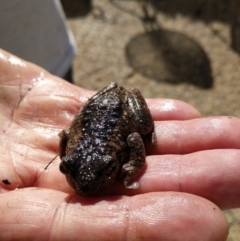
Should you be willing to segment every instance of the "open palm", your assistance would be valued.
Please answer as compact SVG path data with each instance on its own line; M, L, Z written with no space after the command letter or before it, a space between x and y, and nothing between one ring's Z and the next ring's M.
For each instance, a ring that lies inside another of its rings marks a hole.
M58 133L69 126L74 116L81 106L94 92L85 90L70 84L52 75L40 68L17 58L1 50L0 55L0 134L0 191L1 195L0 204L0 240L7 240L116 240L226 240L228 229L226 221L219 208L240 207L240 191L239 187L240 177L240 119L229 117L200 118L200 114L192 107L180 101L163 99L148 100L148 104L155 122L157 144L154 155L148 156L145 170L139 179L140 186L139 190L128 190L118 183L111 191L111 196L85 198L79 196L70 188L64 176L59 171L59 157L45 170L46 165L57 155L59 140Z

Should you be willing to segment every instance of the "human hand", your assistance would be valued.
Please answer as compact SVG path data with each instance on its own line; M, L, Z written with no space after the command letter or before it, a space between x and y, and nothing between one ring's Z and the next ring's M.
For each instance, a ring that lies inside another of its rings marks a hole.
M139 180L140 186L139 190L129 190L118 184L111 192L116 195L104 197L80 197L69 186L64 176L59 171L59 157L45 170L44 168L57 153L59 140L58 133L69 126L75 114L81 106L94 92L79 88L51 75L35 65L23 61L1 50L0 55L0 108L1 112L0 163L1 196L0 207L0 240L32 240L36 239L71 240L168 240L226 240L228 229L226 220L217 205L221 208L240 207L240 190L238 186L240 175L239 149L240 119L228 117L199 118L200 114L192 107L180 101L162 99L148 100L148 104L155 121L155 128L157 140L157 145L154 155L148 156L146 168ZM7 185L6 179L12 184Z

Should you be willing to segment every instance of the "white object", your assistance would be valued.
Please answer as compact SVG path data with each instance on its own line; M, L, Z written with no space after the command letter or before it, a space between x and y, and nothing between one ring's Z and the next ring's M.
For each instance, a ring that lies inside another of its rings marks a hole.
M58 0L49 0L45 1L41 0L0 0L0 48L1 48L26 60L34 63L44 68L54 75L63 76L71 66L76 50L74 40L72 34L66 25L65 17L61 6Z

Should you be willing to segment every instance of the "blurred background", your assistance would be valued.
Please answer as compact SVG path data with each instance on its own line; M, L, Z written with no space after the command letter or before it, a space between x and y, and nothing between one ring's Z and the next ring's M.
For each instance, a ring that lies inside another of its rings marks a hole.
M204 116L223 115L231 115L240 117L239 101L240 97L240 23L237 18L240 13L240 1L234 0L230 1L220 0L177 0L173 1L161 0L152 1L108 0L97 1L83 0L61 0L67 19L67 24L72 31L77 45L77 55L73 64L73 78L76 85L93 90L98 90L113 81L128 89L132 87L138 88L145 98L170 98L182 100L196 107ZM240 240L240 210L229 210L225 212L230 226L230 232L228 241Z
M74 35L78 50L74 65L74 80L77 85L89 89L98 90L112 81L117 82L127 88L134 87L138 88L146 98L173 98L185 101L199 109L204 116L215 115L232 115L240 117L239 99L240 89L239 79L240 75L240 60L239 56L240 46L240 25L237 21L237 9L239 1L209 0L197 0L193 1L183 0L168 1L164 0L153 1L107 0L98 1L76 0L61 0L66 15L68 24ZM234 39L238 39L239 35L239 47Z

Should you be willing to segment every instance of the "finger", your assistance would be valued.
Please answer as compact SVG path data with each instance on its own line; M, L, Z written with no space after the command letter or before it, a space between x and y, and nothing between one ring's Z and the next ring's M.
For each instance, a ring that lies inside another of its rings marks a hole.
M227 149L225 150L209 150L183 155L172 155L148 156L145 168L139 177L136 180L140 183L140 188L135 190L126 189L120 180L119 180L105 192L107 193L117 195L121 194L126 195L134 195L152 192L167 191L185 192L201 196L215 203L223 209L235 208L240 207L240 190L239 186L240 180L240 150ZM64 175L59 172L59 165L60 159L50 166L48 170L43 170L34 184L36 186L50 188L73 194L74 192L67 182Z
M15 105L34 89L40 94L33 93L37 97L34 101L33 108L37 103L37 107L40 99L44 96L54 97L55 95L67 101L71 98L73 102L71 104L76 104L76 100L80 101L78 107L96 92L92 91L88 91L72 85L64 81L57 77L51 75L43 69L29 62L23 60L3 50L0 50L0 62L2 79L0 77L1 84L10 87L11 91L7 94L10 99L15 101ZM181 101L166 99L160 99L156 100L150 99L147 101L153 115L153 118L157 120L176 119L189 119L199 117L200 113L193 107ZM19 99L15 97L19 95Z
M115 186L111 192L115 194L118 189L118 194L137 195L135 194L143 193L165 191L173 191L191 193L205 198L210 200L223 209L227 209L240 207L240 190L239 186L240 180L240 150L208 150L185 155L173 155L151 156L147 157L147 163L146 168L142 174L137 180L140 184L140 188L136 190L129 190L124 188L122 184L118 184L118 188Z
M211 117L207 118L202 118L183 121L156 122L155 126L156 138L157 136L155 154L184 154L202 150L213 149L227 148L240 149L240 119L233 117Z
M33 240L37 237L43 240L137 240L141 237L141 240L176 240L180 241L193 240L208 240L215 241L226 240L228 230L228 226L225 218L217 206L206 200L193 195L169 192L159 193L153 193L131 197L112 197L103 199L97 198L92 199L75 196L67 195L63 193L45 189L28 188L2 194L0 206L1 211L0 230L0 234L1 240L6 240L10 237L14 240Z
M192 119L194 120L184 121L158 122L156 126L157 140L158 148L156 152L159 153L191 153L197 151L208 149L233 148L239 148L240 130L239 132L240 120L236 118L222 117L211 117L213 118ZM41 182L39 186L44 186L54 188L56 188L53 184L57 184L57 188L57 190L61 182L61 186L59 190L65 190L67 185L63 175L60 175L57 161L55 161L56 165L55 168L49 167L49 172L52 174L47 178L38 178ZM33 179L27 179L28 175L22 175L18 172L26 187L33 183ZM43 172L44 166L40 166L31 177L38 176L39 172ZM48 180L56 180L55 182L51 181L45 181ZM24 170L25 173L26 168Z
M105 192L117 195L115 194L133 195L143 193L165 191L174 191L191 193L208 199L215 203L223 209L240 207L240 190L239 186L240 180L240 150L227 149L225 150L209 150L183 155L172 155L148 156L146 167L137 179L140 184L140 188L136 190L132 190L126 189L120 181L116 182L113 187ZM64 175L59 170L59 166L60 160L58 159L46 170L42 169L42 171L37 174L33 175L34 179L30 178L30 175L21 176L22 186L33 186L50 188L73 194L74 192L67 182ZM13 189L17 186L12 183L12 185L5 185L6 189Z
M200 114L198 110L197 110L192 106L184 102L178 100L166 99L148 99L147 102L153 118L155 121L166 120L186 120L200 117Z
M74 115L85 101L95 93L92 91L88 91L72 85L56 77L49 74L48 72L37 66L21 59L2 50L0 58L0 63L3 75L3 76L0 80L3 89L5 84L4 96L2 96L2 103L7 102L8 106L11 110L15 108L19 108L19 104L21 103L21 107L17 116L26 121L26 123L31 123L34 119L34 123L45 124L49 124L53 125L53 122L58 125L58 123L69 125ZM183 102L177 100L163 99L156 99L158 100L149 99L148 102L150 108L154 119L157 120L182 120L195 118L200 116L199 112L191 106ZM20 102L25 99L24 105ZM60 122L66 118L67 116L67 121ZM18 78L15 77L17 74Z

